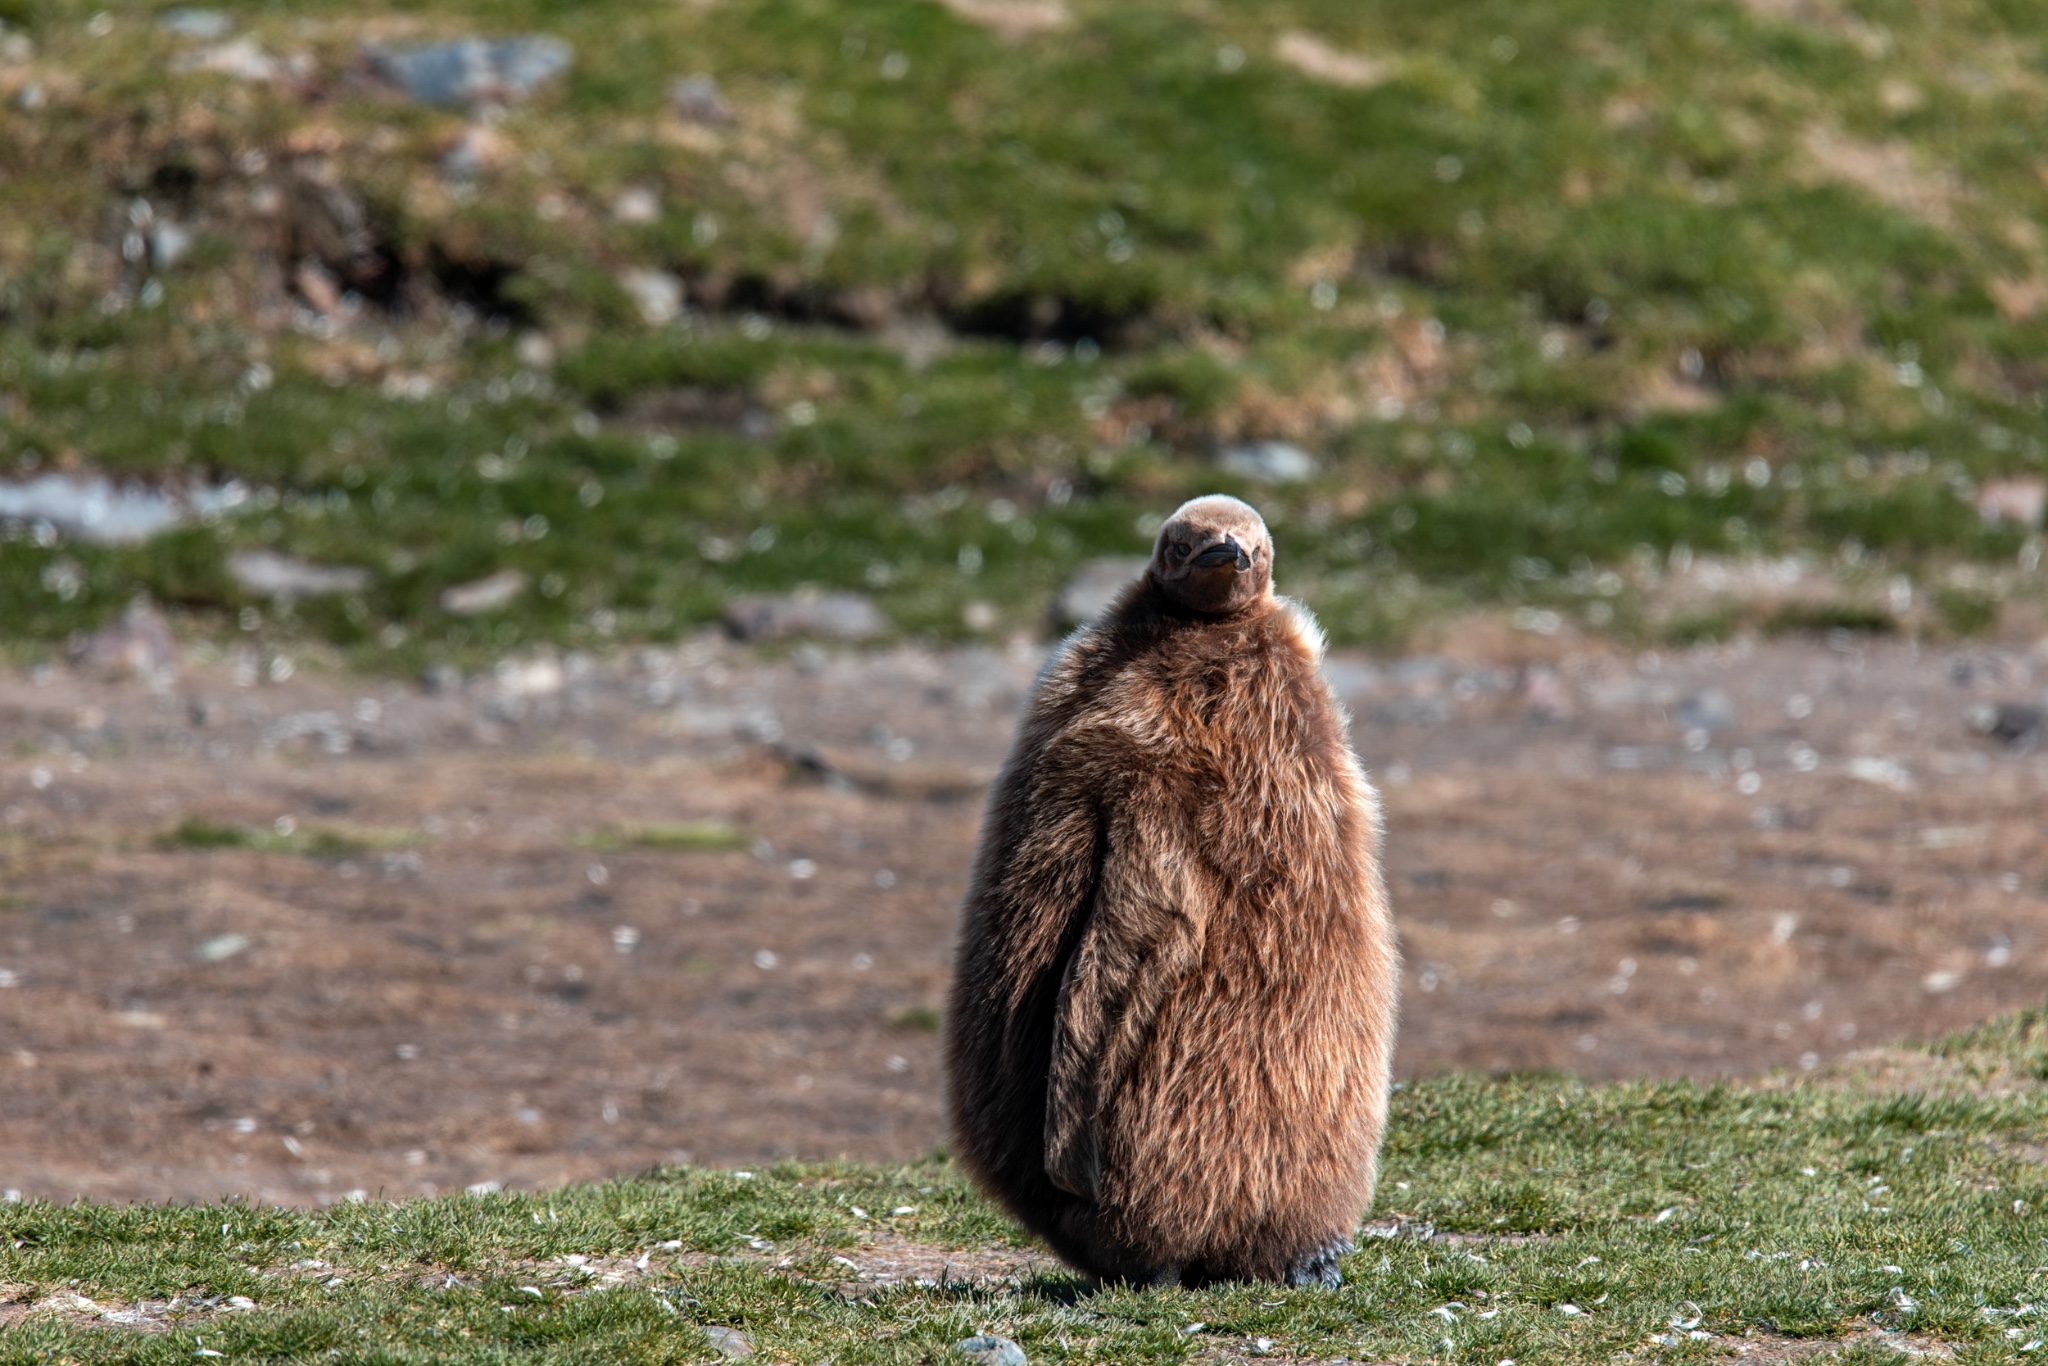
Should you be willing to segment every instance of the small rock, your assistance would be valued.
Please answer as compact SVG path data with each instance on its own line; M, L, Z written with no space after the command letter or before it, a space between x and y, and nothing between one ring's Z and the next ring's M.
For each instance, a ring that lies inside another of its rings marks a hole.
M1985 523L2012 523L2027 527L2038 527L2042 524L2044 509L2048 509L2048 481L2036 476L1987 479L1979 486L1974 506Z
M96 544L129 544L143 541L182 522L191 512L226 511L246 500L248 490L238 483L167 490L140 484L117 485L101 474L44 473L21 481L0 481L0 521L46 521L63 533Z
M628 186L614 200L611 207L612 218L620 223L647 224L659 221L662 212L660 196L653 190L644 186Z
M1086 562L1062 586L1052 603L1052 616L1058 625L1069 628L1093 620L1114 604L1126 588L1145 572L1149 560L1135 557L1107 557Z
M735 122L735 115L722 97L716 79L704 72L675 80L670 87L670 101L678 116L687 121L710 126L723 126Z
M1260 441L1227 447L1220 453L1219 464L1224 470L1254 482L1272 484L1303 482L1314 477L1318 469L1316 460L1309 453L1290 443L1278 441Z
M684 284L677 276L659 270L633 269L622 272L619 278L621 286L632 299L645 322L652 327L666 327L680 316L684 299Z
M528 659L507 659L499 662L493 673L501 696L518 699L552 696L562 691L566 683L566 676L560 664L551 657L542 656Z
M515 601L527 588L528 576L518 569L507 569L468 583L451 587L440 594L439 603L444 611L454 616L472 616L500 609Z
M557 358L555 345L545 333L529 331L521 334L514 349L521 365L534 370L548 370L554 366Z
M755 1350L746 1335L737 1329L721 1326L707 1326L704 1331L713 1349L726 1358L736 1360L750 1357Z
M169 270L189 252L194 242L194 234L188 229L170 220L159 220L150 231L149 245L152 262L158 270Z
M468 38L447 42L393 48L373 47L366 54L371 70L422 103L449 106L512 102L524 98L568 69L575 53L571 44L550 35L529 35L496 41Z
M1738 724L1741 718L1740 707L1731 695L1719 688L1709 688L1690 694L1680 701L1674 713L1674 719L1682 729L1711 732L1730 729Z
M977 1335L955 1343L955 1349L979 1366L1027 1366L1028 1358L1020 1346L1011 1339L995 1335Z
M238 933L229 933L205 940L195 947L193 955L198 961L212 963L224 961L243 952L251 946L252 941L245 935Z
M475 123L468 128L441 158L441 170L445 179L457 185L470 185L482 177L484 173L503 163L509 154L509 145L504 136L488 123Z
M890 624L868 596L855 593L830 593L778 595L754 595L735 599L727 605L723 621L737 639L752 641L811 636L845 640L867 639L887 632Z
M265 550L252 550L234 553L227 562L230 575L244 592L272 598L293 599L362 592L371 585L371 572L361 567L321 565Z
M1392 63L1363 54L1341 51L1314 35L1298 30L1290 30L1280 35L1275 44L1275 56L1311 79L1350 89L1367 89L1385 82L1396 71Z
M201 40L223 39L233 28L232 18L223 12L180 6L166 11L157 19L161 28L178 36Z
M1858 756L1850 759L1847 766L1848 775L1858 780L1889 788L1898 792L1911 791L1914 785L1910 771L1898 759L1885 756Z
M245 35L188 53L173 61L171 69L178 72L217 73L250 83L269 83L285 73L285 65L268 53L252 38Z
M2048 728L2048 713L2041 707L2029 704L2007 702L1973 707L1966 716L1966 725L1975 732L2000 741L2013 748L2030 750L2039 744Z
M1550 722L1568 717L1573 710L1569 687L1553 667L1535 663L1525 670L1520 681L1519 690L1529 718L1537 722Z
M422 672L420 681L424 690L430 694L445 695L461 693L465 681L461 670L442 661L428 666Z
M137 598L125 609L120 620L86 637L79 649L79 661L90 668L116 675L131 675L147 680L166 679L176 672L177 650L167 619L145 599Z
M944 0L947 9L961 18L987 28L1006 41L1017 42L1063 28L1072 23L1073 15L1061 0Z
M345 308L344 295L333 275L318 262L309 261L304 263L294 272L293 281L300 295L311 308L324 315L332 317L340 314Z

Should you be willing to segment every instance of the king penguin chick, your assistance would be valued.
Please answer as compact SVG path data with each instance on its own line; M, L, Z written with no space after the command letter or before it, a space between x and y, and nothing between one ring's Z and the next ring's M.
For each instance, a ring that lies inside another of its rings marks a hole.
M1162 526L1146 574L1050 659L989 802L961 925L944 1042L956 1155L985 1190L1074 1267L1101 1281L1195 1285L1242 1278L1330 1286L1375 1185L1395 1029L1398 955L1379 863L1379 804L1349 746L1346 720L1320 673L1323 637L1307 610L1271 592L1272 539L1256 510L1232 497L1190 500Z

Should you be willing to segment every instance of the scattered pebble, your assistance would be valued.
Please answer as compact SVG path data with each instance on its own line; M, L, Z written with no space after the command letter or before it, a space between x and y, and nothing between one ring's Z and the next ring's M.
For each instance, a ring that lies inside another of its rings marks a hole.
M1741 720L1741 709L1732 696L1722 688L1708 688L1690 694L1679 703L1672 716L1682 730L1710 732L1734 728Z
M1303 482L1313 478L1319 469L1315 458L1299 447L1283 441L1259 441L1226 447L1219 455L1218 464L1226 471L1259 484L1279 484Z
M164 11L157 20L160 27L179 36L200 40L215 40L223 38L232 30L233 22L230 16L218 11L181 6Z
M632 224L650 224L659 221L662 212L660 196L647 186L630 186L619 193L612 203L611 214L615 221ZM676 303L680 304L680 286Z
M1027 1366L1028 1357L1017 1343L1005 1337L984 1334L967 1338L955 1344L955 1349L978 1366Z
M0 522L45 523L59 533L91 544L114 545L139 543L195 517L231 511L250 501L251 491L237 480L222 485L190 484L181 489L139 484L117 485L105 475L53 472L18 480L0 480Z
M193 951L193 955L199 962L212 963L222 962L239 954L251 947L252 943L249 937L239 933L227 933L201 942Z
M737 1360L751 1356L754 1351L753 1345L747 1336L738 1329L722 1326L708 1326L703 1330L713 1349L725 1358Z
M686 121L708 126L724 126L735 122L735 116L722 96L716 79L704 72L674 80L669 91L671 106L679 117Z
M666 327L681 316L685 294L683 281L668 272L648 269L628 269L619 275L620 286L633 301L643 320L650 327ZM658 206L649 218L636 221L649 221L658 216Z
M2048 711L2042 707L2026 703L2005 702L1972 707L1966 716L1966 725L1974 732L2000 741L2015 750L2030 751L2040 743L2048 726Z
M244 35L184 54L172 61L172 71L219 74L252 84L268 84L287 74L287 65L266 51L251 37Z
M507 569L468 583L451 587L440 594L439 603L443 610L454 616L475 616L510 606L528 587L528 576L518 569Z
M228 558L229 574L245 593L273 598L292 599L362 592L371 585L371 572L361 567L322 565L266 550L239 551Z
M1858 756L1848 760L1847 771L1852 778L1888 788L1901 793L1912 790L1914 785L1912 775L1903 763L1895 758L1880 756Z
M530 35L494 41L471 37L448 42L396 47L372 47L365 53L371 71L422 103L451 106L517 102L569 69L575 52L569 43L549 35Z
M76 654L80 663L94 670L112 676L130 675L154 683L167 681L176 674L178 651L167 619L144 598L133 599L118 621L87 636Z
M1978 487L1974 503L1980 517L1986 524L2009 523L2031 528L2042 526L2044 512L2048 507L2048 481L2037 475L1987 479Z
M870 598L862 594L842 592L744 596L731 601L724 611L724 622L733 636L744 641L776 640L810 636L844 640L859 640L881 635L889 629L889 623Z

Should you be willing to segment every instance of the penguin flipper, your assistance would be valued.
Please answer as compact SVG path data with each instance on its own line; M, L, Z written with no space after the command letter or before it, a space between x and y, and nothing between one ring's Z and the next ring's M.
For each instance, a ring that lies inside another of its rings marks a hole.
M1056 1187L1099 1204L1103 1185L1103 1117L1113 1108L1129 1070L1139 1062L1161 1009L1182 979L1200 964L1205 926L1198 908L1211 904L1192 883L1195 863L1126 833L1110 841L1086 927L1064 969L1056 1012L1045 1111L1045 1171Z

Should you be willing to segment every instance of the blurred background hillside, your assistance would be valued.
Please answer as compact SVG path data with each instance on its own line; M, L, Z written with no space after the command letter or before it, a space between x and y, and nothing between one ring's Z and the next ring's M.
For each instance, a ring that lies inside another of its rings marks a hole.
M845 591L740 630L942 638L1041 633L1057 588L1093 557L1141 554L1155 521L1185 495L1219 487L1255 498L1280 533L1283 587L1313 603L1339 641L1397 643L1446 607L1496 603L1539 632L1577 623L1637 641L1717 639L1752 626L1982 634L2040 583L2048 90L2040 12L2012 0L1765 0L1667 5L1023 0L221 5L211 9L0 0L0 632L31 654L109 621L142 592L199 639L329 644L358 665L458 663L525 647L677 638L754 593Z

